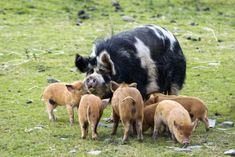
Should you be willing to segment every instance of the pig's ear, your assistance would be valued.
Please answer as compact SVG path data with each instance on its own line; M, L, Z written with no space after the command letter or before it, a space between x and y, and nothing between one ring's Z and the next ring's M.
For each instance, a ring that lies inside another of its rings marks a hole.
M113 93L119 86L119 84L114 81L110 81L110 88Z
M133 83L129 84L129 87L132 87L137 88L137 83Z
M179 131L181 128L181 126L175 121L174 120L174 125Z
M104 67L103 71L104 70L106 72L112 74L110 75L115 75L116 73L114 66L114 64L110 57L111 56L107 53L105 52L101 54L101 60L100 61Z
M75 64L77 68L78 68L80 72L85 73L83 72L88 72L89 70L88 63L89 65L89 59L86 57L82 57L81 55L77 54L76 55L75 60Z
M73 85L66 84L67 90L70 92L72 92L74 89Z
M192 130L194 131L198 124L199 120L197 119L193 121L192 124Z
M107 106L109 104L109 100L111 99L103 99L102 102L101 106L102 108L103 111Z
M154 102L157 103L159 100L159 96L155 96L154 98Z

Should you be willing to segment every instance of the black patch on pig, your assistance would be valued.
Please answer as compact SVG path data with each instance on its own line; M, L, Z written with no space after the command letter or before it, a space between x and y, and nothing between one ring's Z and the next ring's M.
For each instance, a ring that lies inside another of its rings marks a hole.
M87 121L81 126L86 130L87 130L88 126L88 121Z
M50 99L49 98L49 102L51 105L55 105L56 103L54 100Z

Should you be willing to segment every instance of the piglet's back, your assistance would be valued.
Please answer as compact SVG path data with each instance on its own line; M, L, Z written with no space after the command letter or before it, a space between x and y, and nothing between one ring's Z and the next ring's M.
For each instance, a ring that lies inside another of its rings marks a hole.
M120 101L122 101L125 97L130 96L137 102L141 104L142 103L143 103L142 97L138 89L137 89L133 87L123 87L125 88L121 88L116 91Z
M191 120L188 111L180 104L174 101L170 100L164 100L160 102L157 107L158 109L163 115L165 117L168 124L169 125L173 125L174 121L177 121L179 124L184 125L191 125Z
M43 94L43 99L46 100L50 99L55 100L56 100L58 104L64 104L65 102L64 103L65 99L65 95L66 96L68 92L66 87L65 84L66 83L54 83L50 84L44 91Z

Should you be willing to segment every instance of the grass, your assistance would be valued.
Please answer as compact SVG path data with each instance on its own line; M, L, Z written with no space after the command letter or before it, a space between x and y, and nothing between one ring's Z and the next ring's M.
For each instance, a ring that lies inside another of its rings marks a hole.
M49 123L45 109L40 97L43 89L48 85L47 80L48 76L67 82L72 82L79 79L83 79L86 75L70 71L74 66L74 56L78 52L84 55L90 54L93 42L98 39L109 36L113 33L117 33L143 24L157 24L167 28L175 34L180 42L187 60L187 79L181 94L197 96L205 102L209 109L209 117L217 120L217 124L228 119L235 122L235 58L234 52L235 20L234 0L222 0L214 1L210 0L196 1L191 0L185 1L170 0L154 1L150 0L146 1L120 1L123 12L115 12L109 0L90 1L77 0L59 1L53 0L49 1L43 0L39 1L29 0L10 0L8 1L0 1L0 107L0 156L90 156L86 153L91 150L102 150L101 156L222 156L224 151L235 148L235 127L223 131L219 130L220 125L206 133L202 125L195 131L192 137L192 145L199 144L203 147L187 153L174 151L168 147L180 146L174 143L167 137L161 137L155 143L147 133L144 137L144 143L139 143L133 137L128 145L120 145L123 132L120 124L117 136L110 139L111 128L98 127L99 140L80 140L80 129L78 125L71 127L69 125L67 111L62 107L58 107L56 114L59 120L54 123ZM91 16L80 26L76 26L77 20L77 14L78 10L84 10ZM137 20L132 23L122 21L122 15L133 16ZM111 106L105 110L103 117L108 117L111 112ZM32 103L26 103L32 99ZM70 153L73 149L76 153Z

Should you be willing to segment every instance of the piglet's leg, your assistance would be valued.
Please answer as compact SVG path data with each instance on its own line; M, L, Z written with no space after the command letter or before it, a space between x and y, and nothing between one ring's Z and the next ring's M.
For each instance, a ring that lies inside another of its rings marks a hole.
M73 125L74 123L74 114L72 105L66 105L67 110L69 115L70 124Z
M131 126L130 121L122 121L123 123L124 129L124 133L123 140L122 141L124 145L128 140L129 130L130 132L129 128L130 130L130 124Z
M120 118L117 114L113 113L113 126L111 135L115 135L117 130L118 125Z
M53 113L53 109L57 108L56 107L56 104L52 104L48 101L46 104L47 112L48 112L48 116L50 121L55 121L56 119Z
M96 132L97 123L92 122L91 124L92 132L92 139L95 140L97 139L97 130Z
M82 139L86 139L86 137L88 133L88 122L87 121L85 122L80 121L81 133L81 137Z
M156 116L155 115L154 122L154 128L152 137L155 141L157 139L158 133L161 125L161 121L160 117Z
M171 137L174 143L176 144L178 142L174 134L175 133L171 133Z
M137 122L136 120L136 124L137 136L138 139L141 143L143 140L142 127L142 120L138 120Z
M207 117L203 118L202 120L205 126L206 131L209 131L209 122Z

